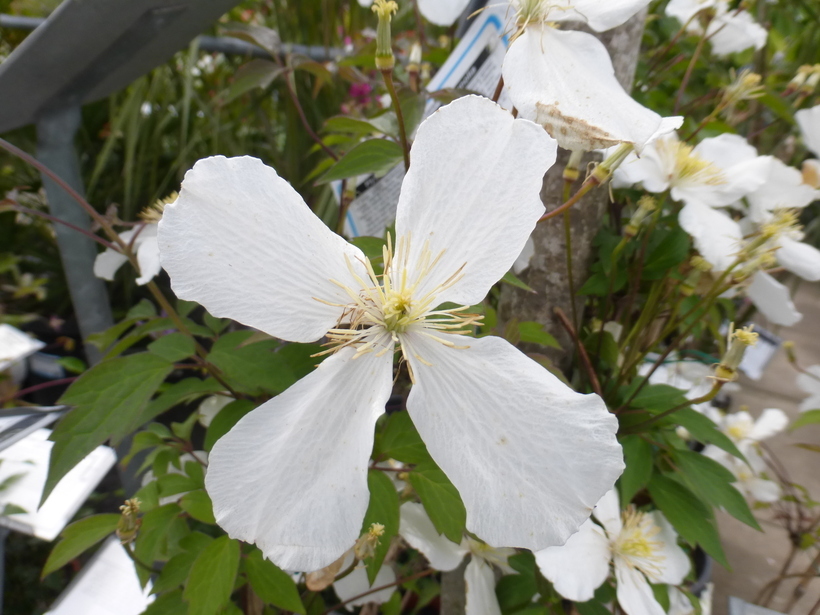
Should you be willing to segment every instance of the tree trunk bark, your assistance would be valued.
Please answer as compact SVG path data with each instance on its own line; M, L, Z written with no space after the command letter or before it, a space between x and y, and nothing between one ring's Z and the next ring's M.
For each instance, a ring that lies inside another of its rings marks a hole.
M562 350L549 349L545 354L560 367L566 367L573 351L573 342L567 333L554 318L554 308L559 307L572 319L572 303L566 257L566 245L563 216L559 215L538 225L533 234L535 252L528 269L519 276L536 294L504 285L499 304L499 321L503 324L512 320L539 322L557 338ZM594 257L593 240L601 225L610 195L607 187L595 189L569 210L570 220L573 279L576 293L586 280ZM646 8L622 26L602 34L595 34L609 49L618 81L630 92L636 72L641 40L647 13ZM547 211L553 210L563 203L563 171L571 152L559 149L558 160L545 177L541 195ZM582 180L588 163L601 160L600 155L587 153L580 166ZM580 318L581 302L576 295L576 303ZM523 345L524 351L536 350L533 346ZM581 186L578 181L573 188ZM544 352L539 345L537 351Z

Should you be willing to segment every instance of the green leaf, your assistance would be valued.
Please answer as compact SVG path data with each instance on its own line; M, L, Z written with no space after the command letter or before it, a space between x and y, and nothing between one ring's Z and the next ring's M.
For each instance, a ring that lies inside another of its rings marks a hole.
M520 609L530 604L537 591L537 588L534 576L526 576L518 574L510 574L502 577L497 584L495 590L499 605L504 613Z
M550 333L546 331L541 323L528 321L518 323L518 329L521 342L537 343L543 346L561 349L560 345L554 337Z
M653 469L653 461L652 446L644 439L636 435L631 435L621 439L625 459L626 467L619 481L620 501L625 505L631 501L635 494L647 485L652 475Z
M225 535L215 539L202 550L192 566L183 595L184 600L189 604L188 615L216 615L222 606L228 602L232 593L239 565L240 555L239 543Z
M231 102L250 91L259 88L263 90L268 88L275 79L284 73L285 69L271 61L263 59L254 59L239 67L234 74L233 79L228 88L220 94L217 100L220 105L225 105Z
M298 589L292 577L264 558L260 550L254 549L245 560L245 570L250 584L257 596L266 603L288 611L304 615L306 611L301 599Z
M413 471L409 473L409 480L419 497L427 513L438 532L457 544L461 542L466 525L466 510L458 492L443 472L432 462L426 462L416 466Z
M143 299L131 308L126 315L126 321L142 320L146 320L157 316L156 307L149 299Z
M212 420L207 430L204 445L205 451L210 451L217 440L230 431L237 422L244 416L257 407L257 403L247 400L237 400L226 405Z
M600 602L594 599L586 602L577 602L573 604L581 615L612 615L610 610L607 608Z
M150 605L143 611L142 615L179 615L187 613L187 606L183 600L182 595L182 590L178 590L160 596Z
M170 362L177 362L187 358L195 354L195 342L192 338L182 333L176 332L161 337L157 340L148 345L148 351Z
M674 450L673 456L680 473L686 480L689 487L705 501L717 507L721 507L734 517L757 530L762 531L743 496L732 484L736 481L736 477L728 470L718 462L699 453L687 450Z
M206 491L199 489L188 493L183 496L179 503L180 507L195 519L207 524L215 524L212 501Z
M221 371L226 380L230 382L235 390L251 395L260 395L264 393L278 393L286 389L297 380L283 355L276 351L280 345L279 341L271 339L255 342L249 341L255 332L245 330L226 334L217 340L213 346L207 360Z
M368 259L372 261L383 259L383 248L386 244L385 240L379 237L361 236L352 239L351 243L362 250L362 251Z
M59 403L75 406L60 422L53 431L50 439L54 441L49 463L49 470L41 502L45 500L59 481L78 463L109 438L119 440L137 429L142 421L142 413L151 397L174 367L166 361L148 353L141 353L102 362L79 377L62 397Z
M729 568L720 540L712 510L705 505L688 489L674 480L656 473L650 481L648 487L651 498L682 538L691 544L698 544L711 556L725 567Z
M651 280L661 278L668 275L669 271L677 266L689 257L691 246L691 240L688 234L680 228L676 228L670 231L657 231L653 233L643 269L643 279Z
M85 371L86 371L87 367L86 363L77 357L62 357L56 362L60 365L69 373L80 374Z
M686 408L677 411L670 417L670 421L685 428L695 440L705 444L713 444L740 459L745 461L745 457L731 440L721 431L717 427L713 421L704 415L690 408Z
M142 524L135 545L135 554L138 559L148 565L152 565L156 561L161 560L165 554L168 542L168 536L173 522L182 511L177 504L170 503L156 508L146 513L142 518Z
M407 136L409 137L413 134L423 118L426 104L426 95L423 93L417 93L407 87L403 87L398 90L397 94L404 121Z
M265 50L274 57L279 55L281 47L281 40L277 31L273 29L262 26L236 22L232 22L225 25L224 35L237 38L258 46Z
M43 568L41 578L60 568L79 555L114 532L120 518L120 514L99 514L75 522L65 528L61 534L61 539L52 550Z
M820 408L803 412L792 423L789 430L793 430L808 425L820 423Z
M378 176L384 174L403 161L403 151L401 146L393 141L385 139L370 139L356 145L316 181L320 184L362 175L374 174Z
M422 463L431 461L429 454L409 415L406 411L389 414L378 442L378 458L391 458L402 462L411 464Z
M535 293L537 292L517 277L512 271L509 271L502 276L501 281L502 282L531 293Z
M158 478L159 490L160 497L164 498L169 496L194 490L198 487L197 483L187 476L174 473L169 473Z
M370 493L370 499L362 527L362 533L366 533L374 522L384 526L384 533L381 538L372 558L366 562L367 566L366 570L370 584L372 585L388 551L393 537L397 535L399 530L399 499L397 490L393 483L383 472L371 469L368 473L368 486Z
M172 590L183 585L188 577L192 566L202 549L212 541L211 537L198 532L193 532L182 541L184 551L172 557L163 567L159 576L153 584L152 593L158 594Z
M632 407L647 409L651 411L660 412L665 411L680 405L687 401L683 391L677 388L664 384L645 385L631 403Z
M169 385L163 385L160 394L147 405L139 420L140 424L148 422L160 414L179 404L192 402L207 395L219 393L224 391L224 387L212 378L203 380L194 377L190 377Z

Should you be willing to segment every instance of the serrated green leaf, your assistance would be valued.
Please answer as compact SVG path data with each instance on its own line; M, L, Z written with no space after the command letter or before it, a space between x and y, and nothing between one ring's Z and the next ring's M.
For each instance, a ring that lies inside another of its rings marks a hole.
M384 560L393 538L399 532L399 498L396 488L392 482L383 472L371 469L368 473L368 486L370 494L370 499L362 527L362 533L366 533L374 522L384 526L384 533L381 537L372 557L365 562L369 582L372 586Z
M656 473L650 481L648 487L651 498L682 538L693 545L698 544L711 556L725 567L729 568L720 540L712 510L701 501L688 489L674 480Z
M214 615L230 600L239 566L240 552L239 543L225 535L215 539L200 552L193 565L187 580L183 596L189 607L188 611L189 615Z
M728 470L718 462L699 453L686 450L674 450L673 456L680 473L686 480L689 487L704 500L714 506L722 508L731 515L755 529L762 531L743 496L732 484L736 481L736 477Z
M402 162L404 157L402 147L394 141L383 139L370 139L357 144L324 174L316 182L320 184L340 180L362 175L374 174L378 176L386 173L398 164Z
M276 340L270 339L246 344L255 333L246 330L228 333L217 340L206 359L219 369L235 390L252 395L258 395L266 393L278 393L286 389L297 380L284 355L276 351L281 344Z
M305 610L297 587L292 577L280 569L271 562L263 558L262 552L256 549L245 558L245 569L248 579L255 594L266 603L288 611L305 615Z
M652 445L638 435L625 436L620 440L624 453L626 467L619 481L620 501L625 505L631 501L635 494L647 485L652 475L653 469Z
M45 500L59 481L79 462L108 439L120 440L138 428L142 422L142 414L150 398L174 367L163 359L147 353L141 353L102 362L79 377L62 397L60 403L75 407L58 423L50 438L54 443L49 462L49 470L41 502Z
M792 423L788 429L792 430L808 425L816 424L820 423L820 409L813 410L809 410L801 413Z
M416 466L413 471L409 473L409 481L418 495L427 513L438 532L457 544L461 543L466 524L466 510L458 492L443 472L433 462L426 462Z
M215 520L212 501L206 491L199 489L186 494L181 498L179 503L180 507L195 519L206 524L215 524Z
M99 514L75 522L65 528L60 535L61 539L52 550L45 564L41 574L41 578L60 568L111 534L116 530L120 515L116 514Z
M192 356L196 353L194 339L182 333L176 332L161 337L155 341L148 345L148 351L153 354L173 363L180 361Z

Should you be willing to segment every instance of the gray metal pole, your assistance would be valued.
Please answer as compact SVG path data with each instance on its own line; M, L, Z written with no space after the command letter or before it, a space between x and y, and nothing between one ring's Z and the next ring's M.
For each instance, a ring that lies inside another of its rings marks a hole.
M72 302L85 347L86 356L91 364L97 363L101 357L100 350L85 342L90 334L100 332L112 326L113 322L107 291L103 281L94 276L93 267L98 249L92 240L62 225L56 224L55 231ZM37 122L38 143L37 150L38 159L82 195L84 190L74 139L81 122L80 106L71 106L52 111ZM79 227L90 230L90 220L87 214L71 196L48 178L42 177L52 215Z

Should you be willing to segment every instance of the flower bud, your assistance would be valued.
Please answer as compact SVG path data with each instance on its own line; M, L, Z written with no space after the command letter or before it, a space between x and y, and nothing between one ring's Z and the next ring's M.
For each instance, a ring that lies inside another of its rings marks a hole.
M373 12L377 14L378 20L376 41L377 47L375 56L376 66L379 70L387 71L392 70L395 65L395 60L392 49L392 39L391 26L392 16L398 9L397 3L393 0L374 0L372 8Z

